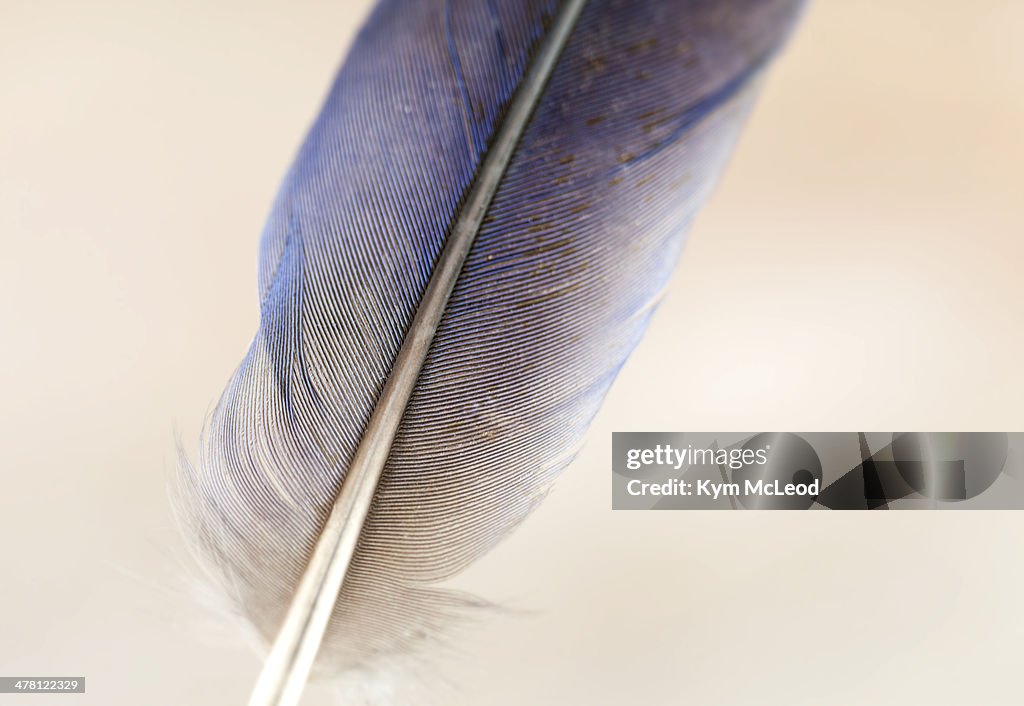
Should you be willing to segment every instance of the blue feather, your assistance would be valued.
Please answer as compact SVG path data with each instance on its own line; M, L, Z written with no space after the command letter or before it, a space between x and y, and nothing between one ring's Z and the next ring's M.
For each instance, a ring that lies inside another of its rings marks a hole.
M683 245L683 235L727 159L764 68L786 39L801 0L590 0L513 156L457 283L402 422L321 653L321 666L337 671L416 646L474 602L435 586L492 547L529 513L573 455L618 370L640 339ZM240 610L269 638L277 628L372 411L462 201L559 3L552 0L382 0L361 31L277 197L263 235L259 268L260 324L255 339L211 417L197 463L183 472L186 509L197 541Z

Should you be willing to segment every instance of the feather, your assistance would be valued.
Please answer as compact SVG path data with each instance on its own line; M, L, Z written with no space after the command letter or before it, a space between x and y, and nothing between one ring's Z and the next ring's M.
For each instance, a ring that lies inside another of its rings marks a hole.
M570 462L613 379L641 336L674 267L687 228L724 165L764 70L793 26L801 0L588 0L581 8L499 176L416 377L372 499L319 652L318 670L334 674L414 651L478 602L439 586L501 540L541 501L554 478ZM544 41L568 5L551 0L381 0L358 36L276 198L262 237L258 274L261 320L254 340L207 423L196 464L183 464L180 493L191 537L237 610L269 641L278 630L355 456L444 247Z

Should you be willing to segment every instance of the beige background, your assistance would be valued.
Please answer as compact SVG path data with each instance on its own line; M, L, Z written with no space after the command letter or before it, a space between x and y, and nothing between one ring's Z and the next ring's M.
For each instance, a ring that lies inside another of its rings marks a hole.
M435 701L446 704L1024 704L1021 670L1024 514L857 514L611 513L608 481L612 430L1024 429L1024 382L1019 361L1024 329L1024 217L1019 166L1024 162L1024 3L1013 0L819 0L774 74L722 186L695 229L672 289L647 339L620 375L582 454L546 505L524 528L457 582L525 612L485 622L427 669ZM0 1L0 458L0 674L86 675L86 697L0 697L0 704L242 704L260 663L231 633L209 630L190 593L166 494L176 428L188 447L256 327L256 240L273 193L368 2L233 0L50 2Z

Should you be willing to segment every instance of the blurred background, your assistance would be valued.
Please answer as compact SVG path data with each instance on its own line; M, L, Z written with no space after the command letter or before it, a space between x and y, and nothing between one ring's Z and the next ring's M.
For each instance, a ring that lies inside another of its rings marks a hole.
M775 70L721 186L693 230L675 282L645 341L622 372L579 458L532 521L454 583L516 610L481 622L423 668L425 685L402 704L1024 704L1021 668L1024 518L1021 513L613 513L610 509L610 432L634 430L1023 430L1024 199L1019 170L1024 161L1024 4L1013 0L818 0ZM86 676L86 696L0 696L0 704L243 704L261 662L232 629L218 629L198 605L167 497L176 433L194 451L200 426L256 330L256 240L277 187L369 2L260 0L35 2L0 0L0 468L0 675ZM332 703L323 688L311 690L308 704Z

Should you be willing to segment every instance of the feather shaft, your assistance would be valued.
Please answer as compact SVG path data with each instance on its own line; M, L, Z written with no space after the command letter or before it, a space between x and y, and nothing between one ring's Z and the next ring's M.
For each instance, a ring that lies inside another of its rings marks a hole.
M412 395L448 301L474 241L522 135L584 7L587 0L570 0L561 8L509 108L448 237L345 478L252 693L249 706L293 706L297 704L310 673L347 572L405 410Z

